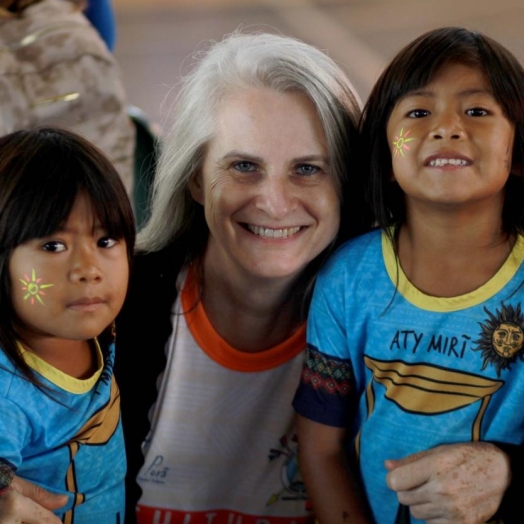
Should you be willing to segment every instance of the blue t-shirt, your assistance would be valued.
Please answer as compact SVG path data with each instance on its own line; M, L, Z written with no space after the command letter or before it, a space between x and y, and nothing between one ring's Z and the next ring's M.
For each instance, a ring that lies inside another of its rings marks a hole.
M387 487L384 459L397 459L441 444L482 440L522 444L524 440L524 417L518 407L524 395L524 239L519 237L510 255L502 267L486 284L466 295L448 298L427 296L411 285L399 265L390 242L385 234L377 230L347 243L333 256L319 276L315 289L308 322L306 359L301 382L294 401L295 408L301 415L324 424L348 428L359 463L363 482L377 524L394 524L398 506L396 494Z
M0 350L0 460L9 463L20 477L36 483L53 492L68 495L68 504L54 512L66 522L77 524L118 524L124 521L124 480L126 469L125 451L120 416L120 400L118 388L113 375L114 344L104 357L97 345L98 370L90 379L80 380L63 373L27 351L22 353L29 366L36 371L38 377L49 390L47 395L24 378L16 371L4 352Z

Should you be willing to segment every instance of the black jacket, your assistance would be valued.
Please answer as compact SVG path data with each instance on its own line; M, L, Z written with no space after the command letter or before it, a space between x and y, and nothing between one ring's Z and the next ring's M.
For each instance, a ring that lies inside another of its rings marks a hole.
M125 524L136 524L135 507L141 493L140 489L135 480L144 460L141 450L141 445L148 433L150 426L148 414L157 397L157 378L166 366L165 345L172 331L171 310L177 296L176 279L184 263L185 251L175 242L160 251L135 257L128 292L124 306L116 322L116 341L115 376L121 392L121 408L127 459L126 494L126 511Z

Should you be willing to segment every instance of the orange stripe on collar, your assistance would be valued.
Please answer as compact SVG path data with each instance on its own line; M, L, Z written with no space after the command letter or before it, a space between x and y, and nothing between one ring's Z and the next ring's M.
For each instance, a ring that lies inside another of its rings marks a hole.
M302 324L298 330L283 342L264 351L253 353L239 351L226 342L215 330L209 321L199 296L199 287L193 267L189 271L181 294L181 304L188 327L194 339L201 348L209 357L222 366L232 370L246 372L259 372L275 368L292 359L306 347L306 324Z

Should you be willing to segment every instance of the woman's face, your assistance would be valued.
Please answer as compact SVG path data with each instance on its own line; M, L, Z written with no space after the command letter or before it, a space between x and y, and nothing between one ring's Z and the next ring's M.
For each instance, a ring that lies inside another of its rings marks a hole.
M217 112L215 133L206 150L202 171L191 183L192 197L203 206L210 233L206 254L206 264L210 263L224 275L233 278L237 276L292 279L332 242L338 230L340 217L339 200L322 127L313 104L304 95L296 93L282 93L262 88L249 88L233 94L222 103Z

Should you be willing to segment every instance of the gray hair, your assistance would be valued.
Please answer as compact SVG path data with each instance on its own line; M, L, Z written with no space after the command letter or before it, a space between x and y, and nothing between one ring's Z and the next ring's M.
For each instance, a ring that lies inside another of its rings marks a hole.
M189 181L202 167L206 146L214 132L214 116L222 100L232 92L248 88L268 88L280 92L294 91L305 94L315 106L325 132L329 156L341 200L343 186L348 173L348 153L361 114L360 101L352 85L341 69L326 54L314 47L293 38L265 33L245 33L235 32L212 46L201 58L192 72L183 79L173 116L173 123L163 140L154 184L150 218L138 237L138 249L142 251L158 251L190 230L193 243L196 236L200 246L205 245L208 233L201 206L192 199L189 190Z

